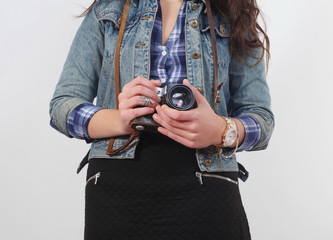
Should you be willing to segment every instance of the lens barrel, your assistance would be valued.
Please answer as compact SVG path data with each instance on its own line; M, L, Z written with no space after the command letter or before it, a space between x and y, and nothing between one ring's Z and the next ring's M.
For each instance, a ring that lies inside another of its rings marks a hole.
M185 85L180 84L176 84L169 87L165 96L165 101L168 106L172 108L176 109L180 111L184 111L192 109L196 107L196 103L194 95L190 88Z

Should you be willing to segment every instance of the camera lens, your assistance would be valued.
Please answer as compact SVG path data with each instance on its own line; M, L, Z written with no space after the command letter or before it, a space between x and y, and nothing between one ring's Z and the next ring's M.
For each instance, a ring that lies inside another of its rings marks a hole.
M182 111L190 110L196 106L195 98L190 88L184 85L180 84L177 84L170 87L167 92L166 99L166 103L169 107Z

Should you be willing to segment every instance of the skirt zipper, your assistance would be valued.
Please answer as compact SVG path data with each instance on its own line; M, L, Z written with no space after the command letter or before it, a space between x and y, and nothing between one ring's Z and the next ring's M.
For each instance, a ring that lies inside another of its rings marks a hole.
M238 182L230 178L214 174L209 174L198 172L196 172L196 177L198 177L199 181L199 182L202 186L203 182L203 181L202 177L206 177L217 178L225 180L234 184L238 185Z
M99 176L100 178L101 173L99 172L89 178L86 182L87 185L91 180L95 179L94 185L95 184L96 186Z

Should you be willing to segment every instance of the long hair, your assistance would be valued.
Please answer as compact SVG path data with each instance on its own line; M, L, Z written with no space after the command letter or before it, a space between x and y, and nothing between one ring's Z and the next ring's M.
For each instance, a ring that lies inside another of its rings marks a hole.
M258 48L262 49L262 53L256 64L258 64L263 58L266 52L266 56L267 66L270 58L270 43L268 35L266 34L266 30L261 27L258 22L258 18L260 15L260 10L258 7L256 0L214 0L216 7L229 18L229 20L231 27L230 43L229 47L230 49L231 55L239 58L243 58L246 56L251 56L251 50ZM263 22L265 26L265 22L263 21Z
M258 48L262 50L262 54L257 60L255 65L259 63L264 57L266 52L266 59L267 67L270 57L270 43L268 35L266 34L266 30L261 27L258 22L258 18L260 15L260 10L258 7L256 0L213 0L213 5L217 8L224 14L228 17L231 26L231 30L229 47L231 55L242 60L243 59L248 56L255 57L251 55L252 50ZM95 1L78 17L83 17L89 13L92 9L97 0L93 0ZM263 21L264 25L266 23Z

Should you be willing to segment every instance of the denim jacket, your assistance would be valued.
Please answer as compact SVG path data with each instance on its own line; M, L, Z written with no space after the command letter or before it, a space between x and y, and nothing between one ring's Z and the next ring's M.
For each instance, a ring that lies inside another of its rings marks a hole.
M70 138L66 124L67 117L74 108L83 103L91 103L96 99L96 105L105 108L116 109L116 103L114 76L114 55L120 21L125 0L99 0L95 4L91 12L86 16L77 32L71 47L60 78L50 105L51 125ZM217 114L234 117L244 115L252 116L260 125L261 131L260 140L250 151L266 149L274 127L274 118L270 108L270 97L265 74L265 61L253 66L258 59L249 56L242 62L230 55L228 47L229 43L230 24L227 19L222 13L216 12L214 18L215 29L217 41L219 83L224 83L220 93L221 102L217 105ZM149 79L150 67L150 40L158 5L156 0L131 0L126 26L121 46L120 65L121 87L139 75ZM204 1L188 1L186 8L185 31L187 77L192 85L196 87L206 98L211 105L213 101L213 57L209 31L209 26L206 14ZM200 171L238 171L236 156L227 159L218 154L210 154L203 149L196 149L196 157ZM136 138L126 150L110 157L105 152L110 139L99 139L91 144L89 159L95 158L116 159L134 158L135 150L140 138ZM122 146L129 136L118 136L114 144L114 149ZM254 56L259 57L262 52L254 49Z

